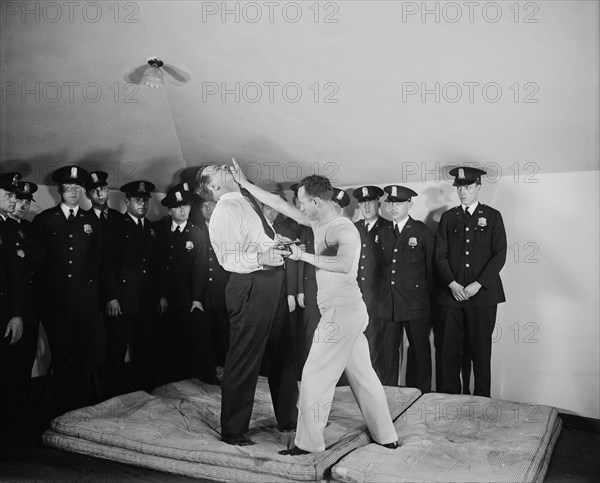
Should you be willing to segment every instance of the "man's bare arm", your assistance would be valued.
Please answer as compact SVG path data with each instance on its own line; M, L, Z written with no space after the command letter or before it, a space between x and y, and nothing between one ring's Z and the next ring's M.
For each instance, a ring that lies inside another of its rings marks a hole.
M295 245L290 246L292 252L291 259L298 259L311 264L320 269L331 272L342 273L349 273L356 255L356 250L360 243L359 235L354 226L348 225L344 226L333 226L327 233L327 241L333 244L337 244L338 248L336 256L328 256L303 252Z
M263 203L271 207L275 210L303 225L310 226L310 221L299 209L283 200L282 198L277 195L268 192L255 185L251 184L244 175L238 163L232 157L232 161L234 166L231 170L232 173L237 182L244 188L250 192L250 194Z

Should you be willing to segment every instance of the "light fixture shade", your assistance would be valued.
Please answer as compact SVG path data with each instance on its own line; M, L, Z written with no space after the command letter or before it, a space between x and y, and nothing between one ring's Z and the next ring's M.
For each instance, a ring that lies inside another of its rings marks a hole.
M142 80L142 84L154 88L160 88L164 87L164 81L163 74L160 68L152 65L149 65L144 72Z

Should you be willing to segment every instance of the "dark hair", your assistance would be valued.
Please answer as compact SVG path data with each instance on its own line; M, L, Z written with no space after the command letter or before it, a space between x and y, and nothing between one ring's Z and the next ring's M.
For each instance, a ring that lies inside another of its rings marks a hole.
M302 179L298 184L298 190L302 187L304 187L306 193L310 196L319 198L325 201L332 200L333 194L333 188L328 178L320 175L309 175Z

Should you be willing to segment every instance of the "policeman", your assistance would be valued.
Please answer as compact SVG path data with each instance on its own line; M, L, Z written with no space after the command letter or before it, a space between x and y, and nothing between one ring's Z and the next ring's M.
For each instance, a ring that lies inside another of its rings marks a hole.
M36 304L39 298L39 285L36 280L43 261L43 251L36 239L30 222L25 219L29 212L34 194L38 188L37 184L27 181L20 181L15 189L16 201L15 211L8 215L12 222L13 232L16 243L20 271L26 279L26 302L23 312L23 321L24 327L22 341L15 346L16 358L14 366L15 372L18 372L18 387L13 393L13 398L19 401L18 414L14 417L25 417L29 402L29 393L32 367L36 356L38 344L39 326L38 308Z
M73 165L57 169L52 175L52 180L57 184L61 200L58 206L43 211L34 218L33 225L39 241L45 252L45 257L40 276L40 285L43 289L41 316L49 341L56 386L56 399L61 411L90 404L92 397L92 375L94 356L93 336L96 330L98 306L98 288L101 257L101 245L99 221L92 215L78 206L89 174L83 168Z
M369 345L371 360L376 371L380 361L384 357L383 348L379 343L384 325L378 315L378 305L379 285L382 275L381 263L376 242L380 230L391 225L389 221L379 215L380 198L384 193L381 188L374 186L363 186L353 190L353 196L358 202L359 210L363 218L355 223L361 238L361 246L360 261L358 269L358 281L369 316L369 324L365 332Z
M187 183L182 183L171 188L161 203L168 209L169 216L165 223L159 224L158 232L161 249L161 306L166 306L167 310L159 320L160 333L165 334L166 349L164 362L167 369L167 379L171 381L193 377L197 377L210 384L218 384L213 356L211 327L207 318L201 301L204 297L208 276L208 265L202 262L202 234L200 229L188 221L191 206L192 194Z
M382 357L376 361L382 384L391 386L398 385L400 359L399 355L402 345L402 330L406 331L409 343L406 382L406 386L415 387L425 393L431 391L431 353L429 336L430 332L430 298L434 285L434 237L430 230L421 222L409 216L409 211L413 205L412 198L418 195L411 189L398 185L385 186L384 190L388 195L386 200L392 219L392 226L385 226L379 230L378 238L383 274L380 295L378 315L384 322L377 344L383 348Z
M108 200L109 190L107 178L108 178L108 173L103 171L92 171L85 187L87 197L90 201L92 205L89 211L93 213L102 223L104 226L104 223L112 220L121 214L120 212L114 209L108 207Z
M506 233L500 212L478 201L482 175L487 174L483 170L471 167L458 167L450 170L450 175L455 177L454 181L461 204L443 213L437 230L435 256L435 265L438 275L438 284L434 300L441 306L439 323L435 335L436 357L441 357L441 392L461 394L461 362L465 348L463 342L464 337L472 358L474 375L474 395L489 397L491 384L491 339L495 324L497 304L506 301L499 273L505 263L507 247Z
M215 361L217 365L224 366L226 354L229 346L229 320L225 300L225 288L229 279L229 273L219 264L211 243L208 229L213 211L216 205L216 201L200 199L199 204L199 210L202 215L199 227L201 232L201 254L203 265L208 267L207 286L202 300L204 311L210 322L213 336Z
M158 282L159 254L158 239L154 224L144 217L148 210L151 193L154 189L154 183L139 180L125 184L119 189L125 193L126 211L106 226L107 230L103 282L103 293L106 297L107 329L107 370L112 386L109 391L113 395L119 394L131 389L151 390L156 384L156 357L157 315L166 311L166 306L159 306L159 286ZM133 388L126 383L124 359L127 351L128 343L133 370Z
M0 399L0 426L3 430L2 436L12 439L19 431L15 419L15 413L20 402L12 397L19 384L20 373L15 366L17 354L16 350L23 334L23 321L26 289L25 278L21 276L18 251L15 245L14 234L9 225L8 215L14 211L16 202L14 191L20 178L20 173L5 173L0 175L0 390L3 395Z

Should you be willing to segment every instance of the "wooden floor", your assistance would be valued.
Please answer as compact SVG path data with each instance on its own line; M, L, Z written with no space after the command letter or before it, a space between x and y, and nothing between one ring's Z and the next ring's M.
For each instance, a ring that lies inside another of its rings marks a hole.
M0 481L87 482L162 482L199 481L189 478L145 469L119 463L63 451L43 446L39 440L39 433L38 440L22 442L5 442L0 444ZM566 415L562 415L563 429L555 447L545 482L592 482L596 483L600 481L600 421Z

